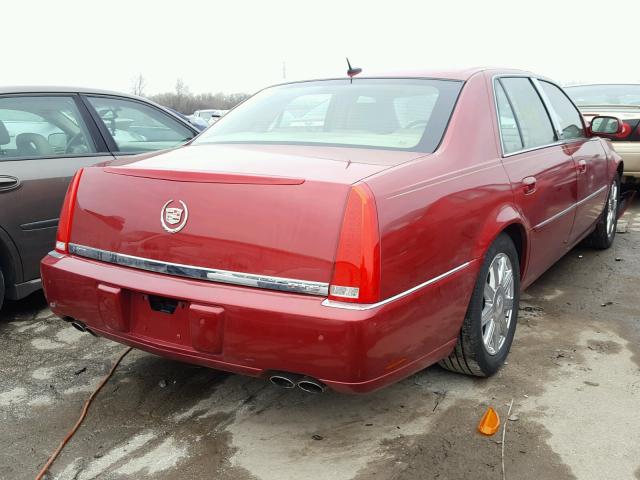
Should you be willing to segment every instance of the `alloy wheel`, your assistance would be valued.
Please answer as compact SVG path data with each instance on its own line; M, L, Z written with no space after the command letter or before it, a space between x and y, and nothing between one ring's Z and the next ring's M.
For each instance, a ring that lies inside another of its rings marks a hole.
M610 237L612 236L616 221L618 200L618 185L615 179L611 186L610 192L608 200L608 204L606 222L606 228L607 236Z
M509 257L503 253L499 253L493 258L488 271L483 294L483 305L481 319L482 338L485 349L492 356L498 354L503 346L507 337L513 316L514 298L514 275L512 263Z

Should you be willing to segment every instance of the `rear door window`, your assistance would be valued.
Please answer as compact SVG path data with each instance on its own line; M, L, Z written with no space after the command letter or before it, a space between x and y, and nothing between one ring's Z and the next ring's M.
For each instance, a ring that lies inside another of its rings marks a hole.
M137 101L110 97L86 97L95 110L121 153L139 153L171 148L181 145L196 136L191 130L177 120L161 110Z
M560 88L555 85L545 81L540 81L540 85L548 98L560 128L562 139L567 140L586 137L581 115L577 109L572 103L564 92Z
M69 96L16 96L0 97L0 160L16 160L29 158L81 156L96 153L96 147L73 98Z
M557 141L552 123L544 105L541 99L529 78L523 77L505 77L498 80L502 86L515 114L522 138L522 142L525 149L539 147L552 144Z
M510 103L500 83L496 83L495 88L496 99L501 139L503 148L505 154L512 153L523 149L523 144L518 123Z

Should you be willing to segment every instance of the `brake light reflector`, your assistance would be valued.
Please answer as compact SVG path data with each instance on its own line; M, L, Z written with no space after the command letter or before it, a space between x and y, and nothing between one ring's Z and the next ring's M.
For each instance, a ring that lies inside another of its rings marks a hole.
M343 219L332 278L329 291L329 299L333 300L360 303L374 303L379 300L380 288L380 245L379 230L376 205L373 194L366 184L360 184L353 187L349 194Z
M59 219L56 239L55 250L61 253L68 253L68 245L70 238L73 214L76 202L76 198L81 176L83 172L83 169L79 169L72 179L65 196Z

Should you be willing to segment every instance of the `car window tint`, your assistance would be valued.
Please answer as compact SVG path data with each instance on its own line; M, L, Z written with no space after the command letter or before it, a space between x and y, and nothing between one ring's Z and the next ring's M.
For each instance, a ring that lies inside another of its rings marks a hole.
M562 136L562 139L572 139L585 137L585 133L580 113L567 97L563 91L557 86L542 80L540 85L547 96L554 112L555 112Z
M96 111L116 144L120 152L127 153L135 153L152 151L170 148L180 145L194 137L194 133L174 118L158 109L136 101L106 97L88 97L89 101Z
M540 97L529 79L522 77L512 77L510 78L501 78L500 82L504 88L517 118L524 145L524 148L532 148L551 144L556 141L554 130L548 114Z
M501 138L504 151L505 154L523 149L523 145L522 140L513 110L504 91L500 83L496 83L495 90Z
M286 129L291 133L323 132L325 128L325 121L333 95L326 93L303 95L296 97L289 102L270 128L282 132ZM438 91L434 89L425 95L417 95L397 96L393 99L389 114L377 118L377 129L388 132L398 129L414 129L419 138L422 134L419 127L425 127L438 98ZM348 119L345 123L345 127L357 129L366 129L372 121L370 111L376 108L386 108L377 105L383 102L372 96L362 95L356 97L354 103L349 109L345 108Z
M9 97L0 97L0 161L28 158L74 156L95 153L96 149L93 141L72 97L59 96L11 96Z
M331 94L310 94L297 97L287 104L282 113L275 121L277 125L273 125L271 128L285 129L284 128L312 131L316 129L321 131L324 126L325 119L331 98Z
M292 144L409 150L432 152L436 149L443 135L463 84L457 81L426 79L362 79L352 80L328 80L292 83L265 89L238 106L195 140L194 144L217 143L273 144Z

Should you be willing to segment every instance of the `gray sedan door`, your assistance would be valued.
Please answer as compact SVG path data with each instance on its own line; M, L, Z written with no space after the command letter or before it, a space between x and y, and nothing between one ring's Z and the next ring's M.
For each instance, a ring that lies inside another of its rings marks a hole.
M17 272L13 284L35 281L39 278L39 262L54 246L59 214L68 184L77 170L113 158L107 151L106 146L83 103L73 94L20 94L22 95L0 95L0 228L4 229L19 252L22 264L22 272ZM10 294L12 285L8 285Z

